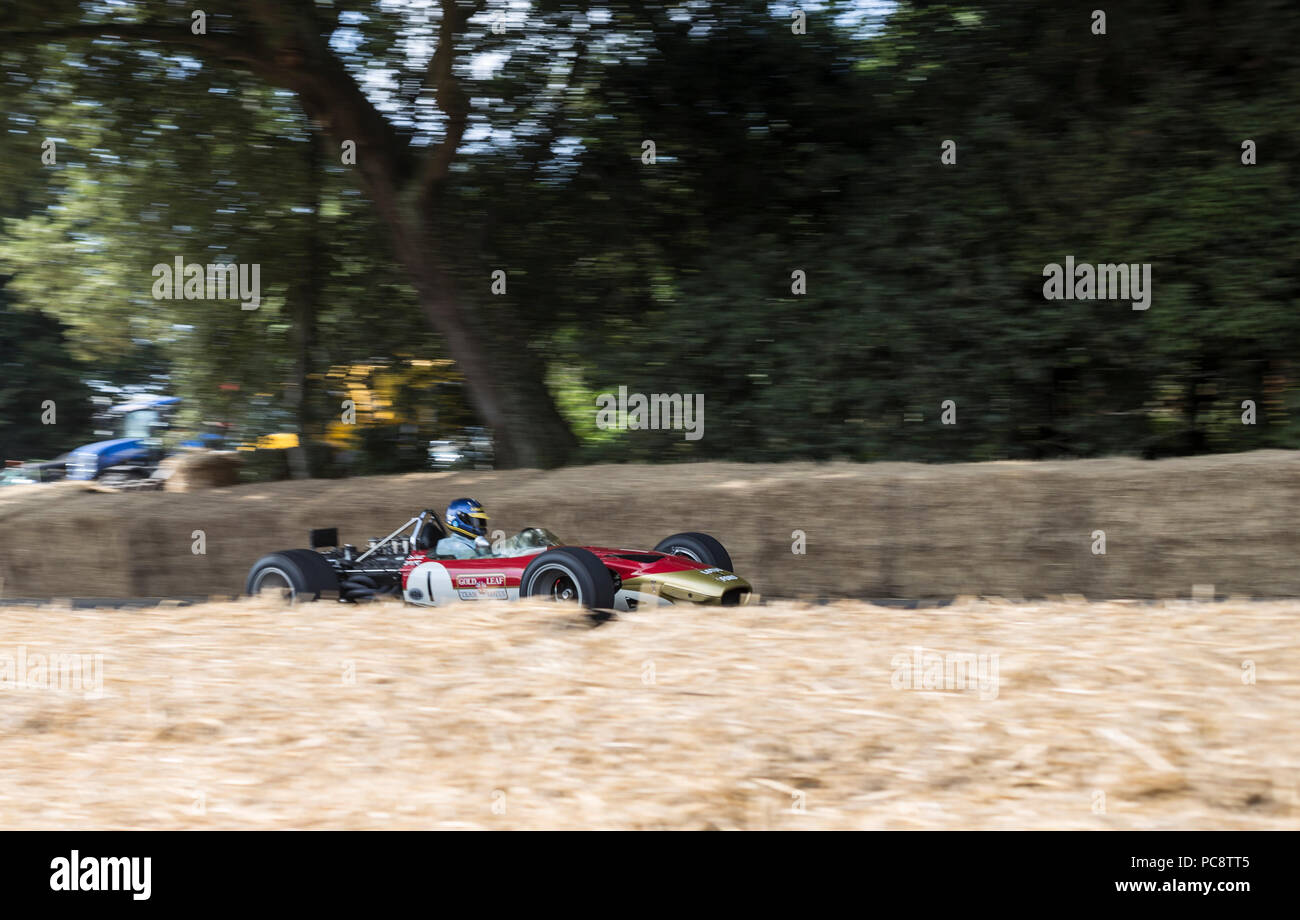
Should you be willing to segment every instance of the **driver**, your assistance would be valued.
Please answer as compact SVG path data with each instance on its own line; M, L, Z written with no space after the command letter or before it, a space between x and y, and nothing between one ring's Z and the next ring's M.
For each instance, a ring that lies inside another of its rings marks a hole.
M445 525L449 535L438 541L434 550L438 556L452 556L460 559L473 558L492 555L489 543L486 536L488 517L482 505L474 499L461 498L453 501L448 505L445 517Z

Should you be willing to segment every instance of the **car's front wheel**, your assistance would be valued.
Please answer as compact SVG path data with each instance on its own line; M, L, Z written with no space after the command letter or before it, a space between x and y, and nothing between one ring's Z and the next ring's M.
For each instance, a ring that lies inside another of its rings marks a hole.
M684 532L668 537L655 546L654 551L662 553L686 557L709 566L717 567L732 573L734 569L730 555L720 542L710 535L697 532Z
M551 548L535 557L524 570L520 583L520 597L535 597L561 601L575 601L588 609L599 610L613 608L615 600L615 588L611 574L596 555L587 550L573 547Z

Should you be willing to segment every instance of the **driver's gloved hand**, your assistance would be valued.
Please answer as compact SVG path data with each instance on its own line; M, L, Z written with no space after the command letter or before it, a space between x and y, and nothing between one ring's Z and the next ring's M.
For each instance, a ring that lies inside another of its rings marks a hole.
M476 551L481 555L491 555L491 545L487 538L479 535L474 541Z

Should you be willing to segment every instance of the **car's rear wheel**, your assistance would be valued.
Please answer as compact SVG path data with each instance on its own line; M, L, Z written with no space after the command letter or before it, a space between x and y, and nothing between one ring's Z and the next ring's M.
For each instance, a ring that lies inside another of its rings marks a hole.
M310 550L295 549L268 554L257 561L251 569L246 584L246 593L253 596L262 595L281 598L287 601L304 600L318 600L325 591L339 591L338 574L320 554Z
M684 532L669 537L663 540L654 548L656 552L686 557L709 566L717 567L730 572L734 570L730 555L720 542L710 535L697 532Z
M560 601L574 601L592 610L609 609L614 606L615 588L610 572L592 552L581 548L565 547L550 549L536 556L523 571L520 583L520 597L535 597Z

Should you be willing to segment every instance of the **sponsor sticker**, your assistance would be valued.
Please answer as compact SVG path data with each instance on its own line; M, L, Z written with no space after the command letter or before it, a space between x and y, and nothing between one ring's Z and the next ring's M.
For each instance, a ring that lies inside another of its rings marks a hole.
M475 573L473 574L462 574L456 576L456 587L461 588L503 588L506 584L506 576L502 573Z
M484 585L479 587L470 589L459 589L457 593L460 599L468 601L482 598L508 600L508 594L506 588L488 588Z

